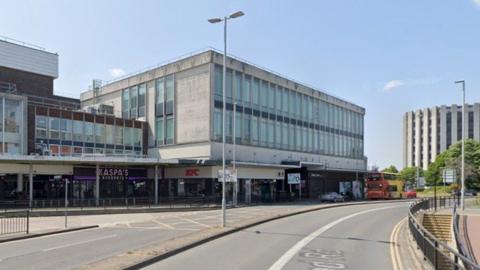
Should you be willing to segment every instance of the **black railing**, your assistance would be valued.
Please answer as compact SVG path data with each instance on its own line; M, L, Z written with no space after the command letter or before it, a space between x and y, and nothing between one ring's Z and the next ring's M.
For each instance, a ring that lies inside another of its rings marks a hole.
M138 197L116 198L102 198L98 200L98 205L96 198L78 199L68 199L68 208L83 210L84 209L97 209L101 208L105 209L120 208L196 208L210 208L218 206L221 204L221 198L218 196L198 196L194 197L160 197L156 205L154 197ZM30 207L29 200L4 201L0 201L0 212L7 212L22 209L34 211L44 209L64 210L65 206L65 199L44 199L40 200L33 200Z
M480 266L455 250L446 243L438 239L430 232L423 227L417 220L417 214L421 211L425 212L437 208L454 208L456 204L456 197L440 197L435 200L433 198L423 199L413 203L410 207L408 217L410 231L418 247L422 252L426 260L430 262L435 269L453 269L480 270Z
M30 211L14 211L4 212L0 213L0 235L12 234L19 233L29 233L29 215Z

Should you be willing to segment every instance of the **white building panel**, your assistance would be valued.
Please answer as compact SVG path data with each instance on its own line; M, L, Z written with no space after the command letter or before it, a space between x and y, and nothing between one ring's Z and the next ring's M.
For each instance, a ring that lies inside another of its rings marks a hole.
M32 48L9 42L0 40L0 66L24 71L43 75L55 78L58 78L58 55L43 50Z

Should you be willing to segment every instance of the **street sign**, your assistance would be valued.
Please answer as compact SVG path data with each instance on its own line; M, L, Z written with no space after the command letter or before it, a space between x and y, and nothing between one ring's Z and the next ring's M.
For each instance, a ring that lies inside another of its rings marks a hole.
M443 182L446 183L452 183L456 182L456 170L454 169L443 169L442 174Z
M227 169L225 172L226 182L237 182L237 175L236 171L231 171ZM223 170L219 170L218 173L218 178L219 182L223 182Z
M417 183L417 188L424 188L425 186L425 177L419 177Z
M290 173L292 174L288 174L287 177L288 184L300 184L301 176L300 178L300 173Z

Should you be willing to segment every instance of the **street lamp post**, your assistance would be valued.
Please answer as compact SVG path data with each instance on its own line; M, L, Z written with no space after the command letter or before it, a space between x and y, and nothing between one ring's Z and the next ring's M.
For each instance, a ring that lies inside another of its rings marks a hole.
M460 205L462 210L466 209L465 208L464 193L465 195L465 105L465 82L466 81L463 80L459 81L455 81L456 84L462 83L462 143L461 170L461 200Z
M225 196L226 188L226 181L225 158L225 139L226 99L226 69L227 47L227 20L243 16L244 14L241 10L228 16L221 18L212 18L207 21L213 24L216 23L224 22L224 55L223 60L222 91L223 100L222 123L222 183L222 211L221 226L225 228L226 222L226 200ZM235 133L234 136L235 139Z

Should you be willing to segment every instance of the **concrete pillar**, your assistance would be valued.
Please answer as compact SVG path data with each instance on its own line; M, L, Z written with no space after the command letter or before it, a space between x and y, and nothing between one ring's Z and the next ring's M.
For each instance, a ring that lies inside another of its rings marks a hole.
M29 164L29 205L30 209L32 207L33 199L33 165L31 164Z
M96 170L95 187L95 196L96 206L99 206L100 202L99 200L100 194L100 186L99 188L100 182L100 170L98 162L96 165Z
M159 187L158 182L158 165L155 165L154 182L154 186L155 190L154 192L155 200L155 204L158 204L158 185Z
M246 179L245 182L245 204L250 204L251 202L251 179Z
M23 190L23 174L17 174L17 189L15 189L19 192L22 192Z

